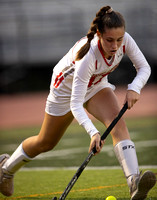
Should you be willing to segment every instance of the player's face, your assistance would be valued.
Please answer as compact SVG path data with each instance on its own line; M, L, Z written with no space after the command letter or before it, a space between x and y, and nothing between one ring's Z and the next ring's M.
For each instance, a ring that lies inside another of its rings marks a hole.
M124 27L122 27L118 28L106 29L105 33L101 34L99 32L97 33L99 37L100 41L101 47L104 53L104 56L108 59L112 57L112 56L116 54L117 50L118 50L122 43L125 31Z

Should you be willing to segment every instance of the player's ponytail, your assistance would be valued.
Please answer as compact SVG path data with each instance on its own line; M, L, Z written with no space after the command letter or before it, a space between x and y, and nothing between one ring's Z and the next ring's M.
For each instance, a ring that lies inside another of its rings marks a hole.
M88 33L87 34L87 39L88 39L86 44L81 47L80 49L77 53L76 60L80 60L86 55L90 48L90 43L92 39L93 39L95 34L97 31L97 26L93 24L92 24L90 29Z
M85 45L83 45L77 53L75 61L76 59L76 61L80 60L86 55L90 48L90 44L94 36L97 32L98 31L102 34L105 32L106 28L112 29L111 28L125 27L125 22L123 17L120 13L113 11L113 9L109 6L104 6L106 7L102 7L98 12L92 23L88 33L87 34L87 41Z

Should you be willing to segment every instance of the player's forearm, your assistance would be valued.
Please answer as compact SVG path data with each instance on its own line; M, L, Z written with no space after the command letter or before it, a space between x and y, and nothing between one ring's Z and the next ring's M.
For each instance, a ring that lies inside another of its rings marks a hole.
M132 83L128 85L128 90L132 90L138 93L139 95L141 90L147 82L149 78L151 73L151 69L149 65L148 65L144 67L142 67L137 71L137 75L136 76L132 82Z
M78 121L79 125L83 126L84 129L85 127L85 129L92 139L92 136L96 134L97 132L98 134L98 131L92 122L89 118L83 107L80 103L78 103L75 101L71 101L71 110L76 120Z

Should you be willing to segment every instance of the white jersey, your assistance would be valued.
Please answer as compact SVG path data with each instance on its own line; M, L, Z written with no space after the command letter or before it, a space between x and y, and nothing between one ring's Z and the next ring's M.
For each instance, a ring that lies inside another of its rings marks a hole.
M75 61L76 54L81 47L87 42L87 37L83 38L74 45L70 50L60 61L54 68L51 83L50 90L50 94L48 100L56 103L60 102L63 104L69 101L71 110L74 116L79 123L79 124L83 126L90 135L92 137L98 131L88 117L83 107L83 103L88 100L90 96L90 92L100 84L109 84L108 82L107 75L117 68L119 64L125 53L126 53L132 62L136 69L137 74L132 83L128 85L128 90L132 90L139 93L147 81L150 75L150 67L146 60L144 56L131 36L127 33L125 33L123 41L120 47L116 53L111 60L107 60L104 55L100 47L100 42L97 33L91 42L90 48L87 54L79 61Z

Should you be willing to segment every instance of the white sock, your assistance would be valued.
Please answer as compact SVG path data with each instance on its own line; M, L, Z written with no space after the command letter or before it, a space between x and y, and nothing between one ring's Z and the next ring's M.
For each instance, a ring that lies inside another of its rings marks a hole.
M23 166L30 161L33 160L33 159L26 155L26 154L23 149L22 144L19 145L19 146L11 156L4 164L2 168L4 171L4 173L12 175L17 171Z
M127 179L128 186L130 187L132 176L135 174L139 174L139 170L137 158L136 153L135 147L134 143L130 140L125 140L121 141L115 145L114 150L117 158L120 164Z

